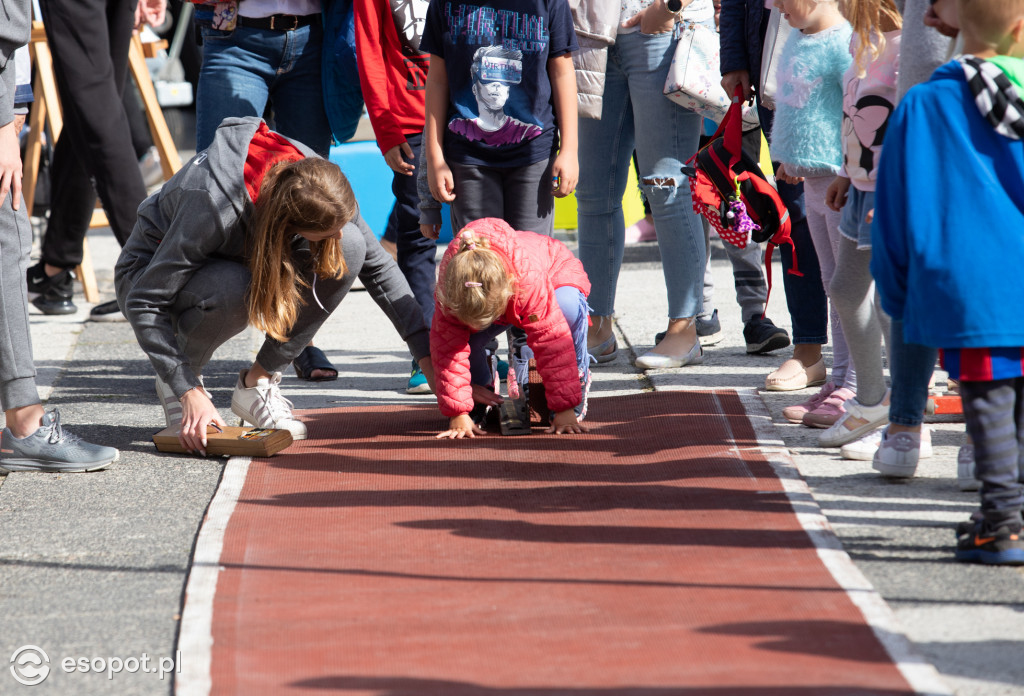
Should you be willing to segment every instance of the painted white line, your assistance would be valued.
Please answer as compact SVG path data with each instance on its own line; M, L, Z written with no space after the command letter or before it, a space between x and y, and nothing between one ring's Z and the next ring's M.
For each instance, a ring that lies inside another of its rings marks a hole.
M223 570L220 562L225 532L245 481L251 459L233 456L227 462L219 485L198 534L194 556L187 583L177 649L181 651L180 673L175 680L175 693L179 696L208 696L212 687L211 665L212 661L212 623L213 605L219 573Z
M850 558L814 498L810 489L796 468L756 389L736 389L766 459L780 480L796 516L816 547L818 555L829 572L859 610L903 676L916 693L926 696L949 696L953 692L943 681L935 667L918 654L904 632L892 610Z

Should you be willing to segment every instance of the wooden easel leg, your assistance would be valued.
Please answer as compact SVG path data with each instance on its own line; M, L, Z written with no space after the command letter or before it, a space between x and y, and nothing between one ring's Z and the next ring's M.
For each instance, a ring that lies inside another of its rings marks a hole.
M88 243L83 243L83 252L82 263L75 269L75 273L82 283L84 296L88 302L95 304L99 302L100 298Z

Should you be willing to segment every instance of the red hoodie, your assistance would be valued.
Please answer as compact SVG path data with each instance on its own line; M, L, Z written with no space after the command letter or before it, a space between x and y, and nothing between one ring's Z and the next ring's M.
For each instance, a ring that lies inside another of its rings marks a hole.
M573 286L588 296L591 285L582 264L563 243L552 238L527 231L515 231L502 219L482 218L464 227L490 242L490 248L500 255L516 281L516 293L509 301L501 322L523 328L537 361L549 408L556 412L572 409L581 402L582 396L572 335L555 297L555 287ZM435 371L438 403L442 413L449 418L469 412L473 406L469 364L469 337L472 330L447 312L443 305L436 301L430 334L431 354ZM439 277L443 278L449 261L459 248L461 242L457 236L449 245L439 265Z
M402 19L396 20L389 0L354 0L354 15L359 75L363 97L379 148L384 153L405 141L407 135L419 133L424 130L426 77L429 63L429 54L424 54L417 50L424 17L416 21L411 15L418 3L412 1L396 2ZM406 24L400 37L396 21Z

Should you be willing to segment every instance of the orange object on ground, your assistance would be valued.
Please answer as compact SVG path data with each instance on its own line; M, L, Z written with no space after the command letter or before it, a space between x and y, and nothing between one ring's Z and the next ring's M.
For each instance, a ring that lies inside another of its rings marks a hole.
M650 393L590 401L589 435L510 438L492 435L459 441L433 439L445 422L434 408L402 405L306 412L309 437L279 456L250 463L223 538L212 606L211 694L328 694L392 696L588 696L897 695L914 693L904 675L861 612L875 595L836 544L803 485L784 464L767 460L739 395L724 391ZM197 635L189 606L200 593L190 580L182 630L182 662L202 663L186 636ZM847 565L858 586L849 593L825 566ZM827 539L818 549L793 509L788 490L818 539ZM196 553L205 553L204 536L222 502L214 499Z

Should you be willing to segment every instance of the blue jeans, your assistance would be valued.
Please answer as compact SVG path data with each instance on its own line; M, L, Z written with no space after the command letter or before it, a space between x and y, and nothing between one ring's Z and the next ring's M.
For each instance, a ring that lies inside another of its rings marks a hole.
M226 117L263 116L269 102L273 117L273 128L282 135L305 144L324 157L328 156L332 135L324 104L321 70L322 27L316 23L292 31L274 31L239 26L231 32L202 27L203 57L196 98L198 152L208 148L221 121Z
M692 318L701 312L706 255L703 228L697 214L693 212L688 182L681 172L681 165L697 151L703 122L702 117L675 104L663 95L664 82L676 44L671 32L652 36L638 32L620 35L609 49L601 120L580 118L580 180L577 190L579 237L579 255L592 284L589 302L595 315L607 316L614 313L616 287L624 250L624 224L622 206L632 154L636 150L641 189L650 205L657 234L667 292L669 318Z
M937 349L923 345L905 342L903 320L891 319L890 329L889 352L891 385L889 422L914 428L922 423L928 396L928 385L938 357Z
M429 328L434 310L434 294L436 278L435 261L437 242L422 235L419 225L419 198L415 173L410 176L393 173L392 191L396 198L389 222L389 229L393 220L396 236L397 262L423 312L425 323ZM406 140L412 149L413 157L409 162L418 169L420 165L420 153L422 141L422 133L406 135Z
M556 299L572 334L579 374L586 376L589 372L589 355L587 350L588 312L587 298L577 288L570 286L555 287ZM493 377L485 348L495 338L510 327L506 324L495 323L481 331L471 334L469 342L470 346L470 361L471 383L475 384L491 386Z

